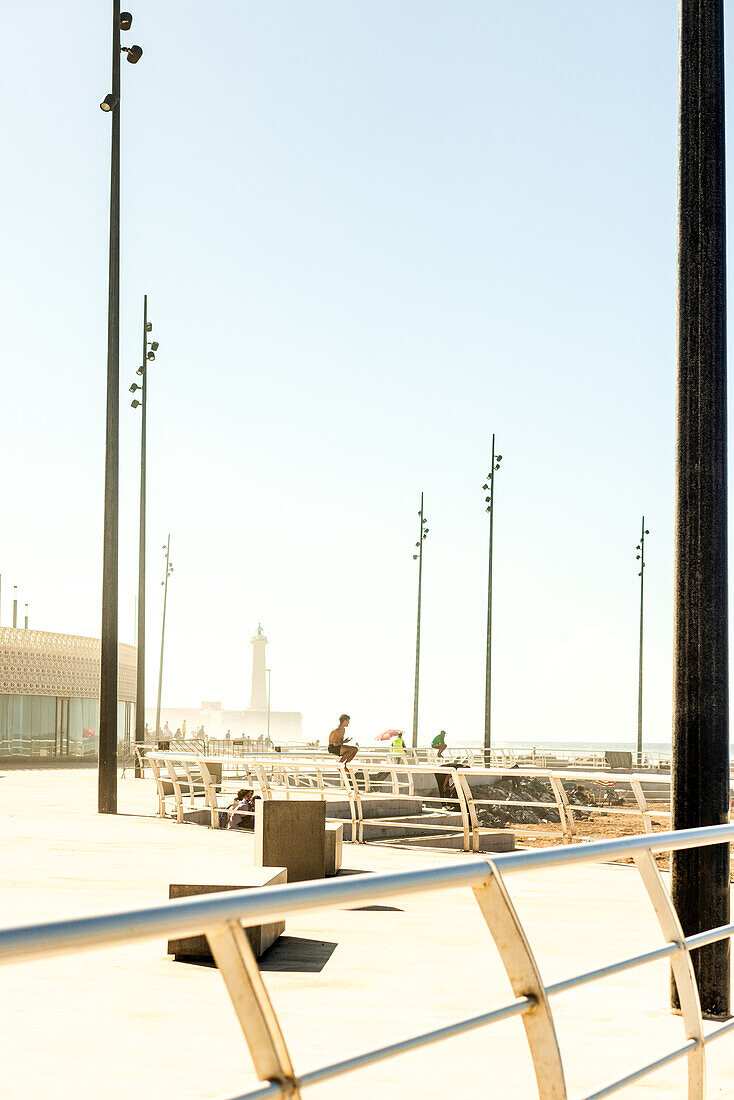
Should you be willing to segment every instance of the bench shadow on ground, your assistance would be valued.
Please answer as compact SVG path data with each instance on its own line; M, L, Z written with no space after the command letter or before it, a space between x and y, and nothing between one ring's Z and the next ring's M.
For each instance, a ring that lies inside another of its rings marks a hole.
M398 907L387 905L375 905L369 905L353 907L348 907L347 911L393 912L403 912L404 910ZM341 868L335 877L369 874L374 872L356 869L351 869Z
M259 969L264 972L320 973L327 964L338 944L334 942L295 936L282 935L258 960Z
M283 935L257 960L260 972L320 973L339 944L333 942L294 936ZM215 969L216 964L211 956L187 956L175 959L177 963Z

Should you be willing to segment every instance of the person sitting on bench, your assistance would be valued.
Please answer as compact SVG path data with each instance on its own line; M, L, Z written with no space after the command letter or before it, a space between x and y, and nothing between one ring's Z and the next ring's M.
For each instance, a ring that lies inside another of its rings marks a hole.
M247 829L252 830L254 826L255 797L253 789L240 789L230 808L231 812L227 829Z

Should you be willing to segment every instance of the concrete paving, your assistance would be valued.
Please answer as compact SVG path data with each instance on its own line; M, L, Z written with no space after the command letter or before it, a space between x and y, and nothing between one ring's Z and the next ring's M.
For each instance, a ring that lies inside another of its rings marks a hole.
M163 940L5 967L0 971L2 1014L0 1039L5 1098L129 1099L233 1096L256 1084L247 1049L216 969L172 962ZM510 997L508 982L470 890L396 898L359 909L340 908L289 917L285 935L260 961L298 1072L496 1007ZM118 817L96 815L96 773L87 770L0 770L0 924L5 926L165 901L171 881L236 882L238 868L253 865L253 836L154 819L154 790L151 780L121 779ZM660 935L635 869L626 866L600 865L513 875L507 882L546 980L555 980L660 944ZM554 1013L572 1098L682 1042L682 1021L667 1011L668 968L659 962L553 999ZM308 1099L419 1097L423 1100L487 1096L529 1098L537 1095L521 1022L515 1020L466 1035L308 1090ZM364 872L422 867L464 859L464 855L344 843L344 868ZM734 1097L734 1034L709 1050L709 1097ZM681 1062L626 1090L625 1096L685 1097L685 1064Z

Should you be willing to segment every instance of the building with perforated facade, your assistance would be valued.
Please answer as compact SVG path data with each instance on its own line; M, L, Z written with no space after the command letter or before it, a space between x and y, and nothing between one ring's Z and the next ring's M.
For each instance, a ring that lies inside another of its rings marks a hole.
M20 628L0 627L0 757L32 758L97 757L98 743L100 660L100 643L98 639ZM119 644L118 733L120 741L128 740L134 727L134 708L136 688L136 650L134 646Z

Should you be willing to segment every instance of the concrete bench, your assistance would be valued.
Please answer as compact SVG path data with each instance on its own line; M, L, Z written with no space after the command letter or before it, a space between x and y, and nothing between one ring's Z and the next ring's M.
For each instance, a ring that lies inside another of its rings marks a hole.
M325 859L326 807L323 801L290 799L286 800L262 800L255 803L254 864L261 867L286 867L289 883L323 878L325 873Z
M342 864L343 826L342 822L327 822L325 828L325 857L324 874L328 877L336 875Z
M287 883L287 873L284 867L261 867L246 870L239 885L225 885L182 883L174 883L169 885L169 898L171 899L211 893L278 885ZM176 961L211 960L212 956L206 934L201 934L177 939L169 939L166 952L173 955ZM279 937L285 930L285 920L266 924L249 926L244 928L248 940L256 958L263 954Z

